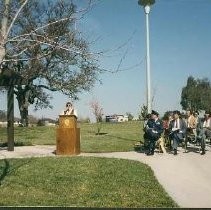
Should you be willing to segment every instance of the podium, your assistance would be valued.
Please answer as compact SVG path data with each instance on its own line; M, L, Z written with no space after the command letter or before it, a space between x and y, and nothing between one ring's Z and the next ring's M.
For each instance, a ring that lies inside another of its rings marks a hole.
M59 118L59 126L57 127L56 134L56 154L59 155L75 155L80 154L80 129L77 123L77 119L75 115L60 115Z

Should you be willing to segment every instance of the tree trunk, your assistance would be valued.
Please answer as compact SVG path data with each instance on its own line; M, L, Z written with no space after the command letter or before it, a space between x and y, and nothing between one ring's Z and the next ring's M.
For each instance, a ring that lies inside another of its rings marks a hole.
M28 127L28 110L29 104L28 99L27 95L28 97L28 91L23 90L25 89L19 88L19 91L17 95L16 93L16 97L18 102L21 119L21 122L24 127Z
M1 65L3 61L5 56L5 49L2 45L1 43L0 45L0 63ZM0 72L1 74L1 69ZM0 40L0 42L1 42L1 41Z
M0 42L0 64L2 64L2 62L4 59L6 52L5 45L7 38L8 21L9 10L9 6L10 0L5 0L4 3L4 7L5 7L1 23Z
M19 109L21 110L20 111L21 121L20 120L21 124L25 127L28 127L28 107L23 107Z
M14 86L10 86L8 89L7 96L7 135L8 141L7 139L8 145L8 151L14 151Z

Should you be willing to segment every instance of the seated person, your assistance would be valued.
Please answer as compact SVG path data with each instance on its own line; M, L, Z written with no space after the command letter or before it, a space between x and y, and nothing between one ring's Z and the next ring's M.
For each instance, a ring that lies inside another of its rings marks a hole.
M182 141L185 137L186 133L186 125L185 121L181 118L181 115L179 111L177 110L176 109L173 113L173 118L174 118L170 123L169 128L171 132L169 136L173 141L173 145L172 146L174 151L174 155L177 155L177 150L178 144L182 142Z
M204 155L205 153L205 145L206 139L210 139L211 141L211 113L206 111L204 116L204 120L203 118L201 125L202 125L201 133L200 134L202 141L201 139L202 145L202 150L201 154Z
M171 143L171 139L169 137L170 132L171 132L169 128L170 123L173 119L173 112L169 112L167 116L163 119L163 126L164 130L163 135L165 146L167 146L170 151L172 148Z
M143 134L144 142L144 149L146 150L149 144L149 140L147 138L147 133L146 135L147 131L147 127L150 125L148 125L148 121L149 121L153 120L151 118L151 114L147 114L147 115L144 120L143 126L144 136ZM151 124L150 121L149 124Z
M187 128L195 129L196 127L196 118L191 110L187 110L186 112L187 116Z
M199 138L201 135L202 125L202 121L200 117L199 118L199 113L200 112L196 111L194 112L194 116L196 120L196 128L192 131L194 131L195 138L195 142L196 142L201 138Z
M203 123L202 119L198 118L197 120L196 131L196 142L199 142L201 146L202 151L201 154L202 155L206 154L205 153L205 139L203 127Z
M161 134L163 131L162 121L158 118L159 115L157 111L152 110L151 117L148 121L145 128L145 138L148 140L149 144L148 143L146 154L149 155L154 155L155 145L157 140L160 138Z
M191 141L193 136L194 138L193 142L194 141L196 140L196 132L197 120L196 118L191 110L187 110L186 112L187 116L186 125L187 123L187 136Z
M206 138L211 138L211 112L205 112L205 114L203 122L203 128L204 134Z
M66 104L66 108L59 114L62 115L75 115L77 118L77 112L75 108L73 106L71 102L67 102Z

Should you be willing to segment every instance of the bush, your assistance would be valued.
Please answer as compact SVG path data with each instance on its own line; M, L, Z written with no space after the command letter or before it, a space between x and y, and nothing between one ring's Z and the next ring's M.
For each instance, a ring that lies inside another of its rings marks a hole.
M39 119L37 123L37 126L45 126L45 121L43 119Z

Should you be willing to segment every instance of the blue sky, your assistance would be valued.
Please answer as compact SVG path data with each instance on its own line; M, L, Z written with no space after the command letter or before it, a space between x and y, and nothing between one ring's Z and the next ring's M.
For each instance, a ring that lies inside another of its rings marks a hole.
M91 50L96 52L109 50L100 58L100 64L102 68L114 71L117 69L121 59L123 59L119 69L129 69L115 73L104 72L100 77L102 84L96 83L94 88L88 93L83 93L79 95L80 101L73 102L80 116L93 118L90 108L89 102L95 99L101 104L105 115L110 114L123 114L130 112L137 117L141 105L146 103L146 73L145 58L146 54L145 35L145 17L144 10L137 4L138 0L100 0L84 18L78 22L77 27L83 32L83 36L90 41L99 38L91 47ZM180 102L181 87L185 86L188 76L192 75L196 78L202 78L207 77L211 79L211 0L156 0L156 4L152 6L150 14L150 46L151 68L151 86L153 99L152 108L163 114L166 110L181 109ZM68 99L64 96L60 94L54 94L52 102L54 108L33 112L33 107L30 108L30 113L38 117L46 117L57 118L64 105ZM125 45L118 50L115 50L122 45Z

